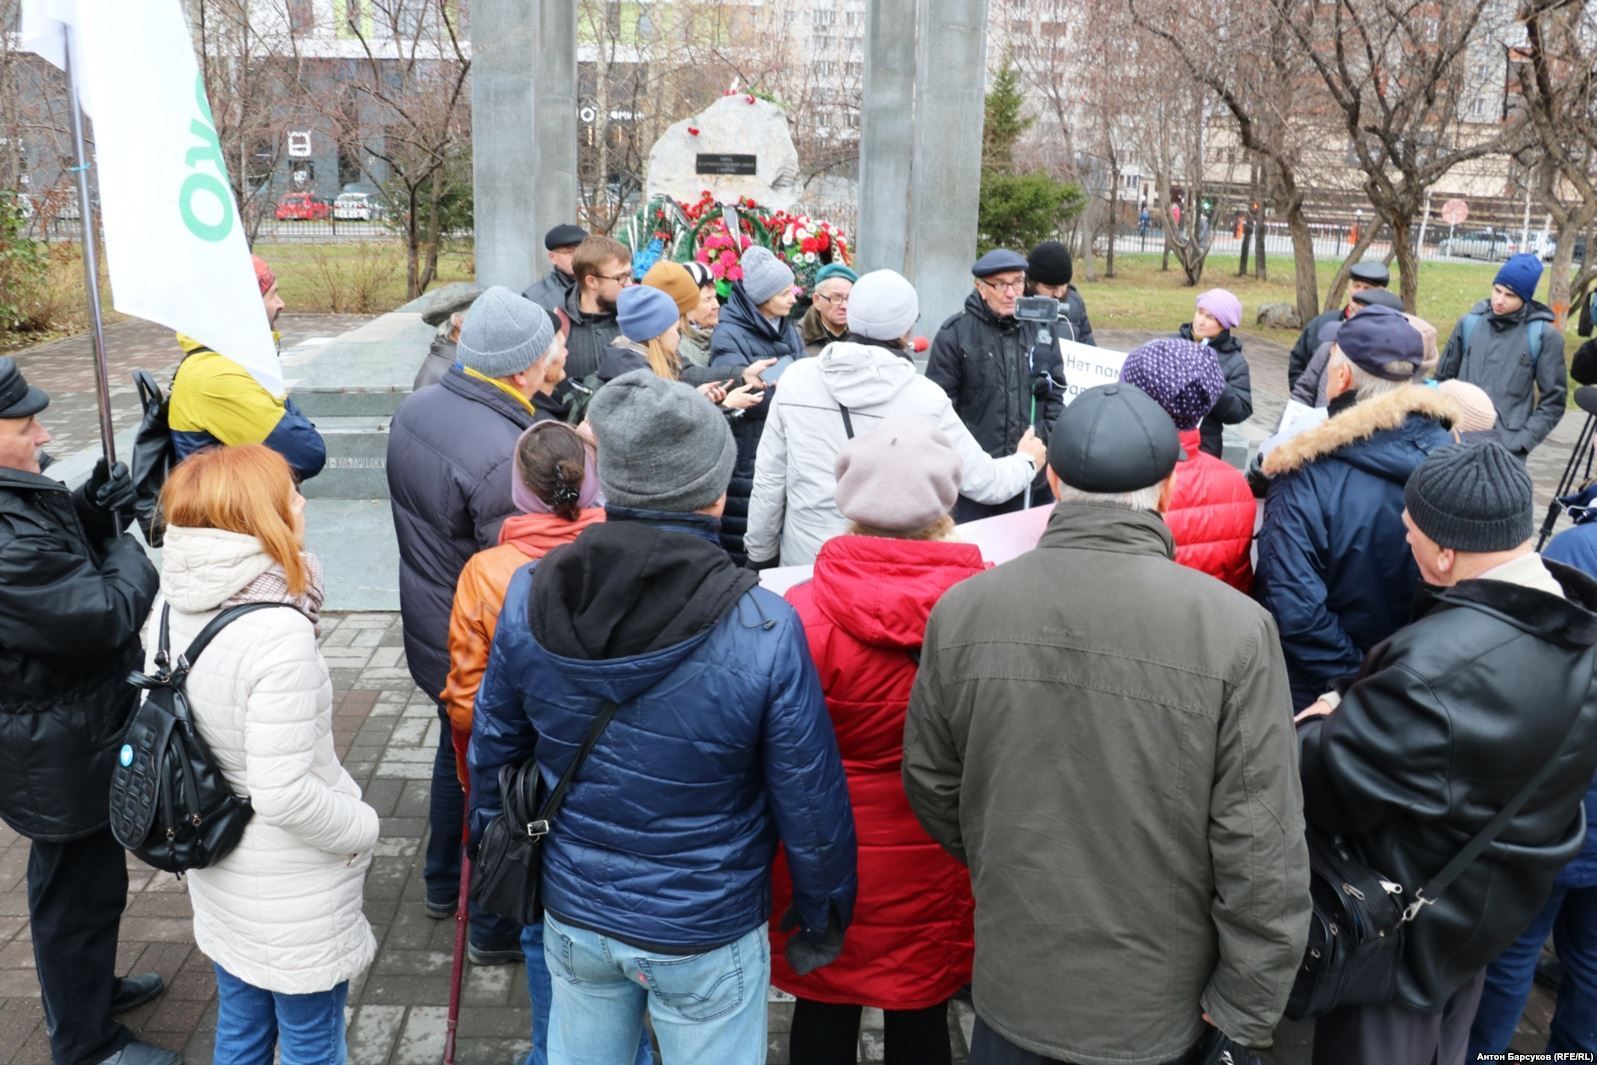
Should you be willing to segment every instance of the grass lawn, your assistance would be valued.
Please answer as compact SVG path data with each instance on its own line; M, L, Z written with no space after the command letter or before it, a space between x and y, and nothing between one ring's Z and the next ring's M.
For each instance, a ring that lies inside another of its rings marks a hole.
M322 244L258 242L253 250L271 265L278 279L279 292L291 312L382 313L406 303L406 256L402 244L384 241ZM439 255L438 276L429 288L436 288L451 282L473 280L473 254L469 247L462 249L447 249Z
M1171 330L1190 320L1197 293L1212 287L1223 287L1235 293L1244 304L1243 330L1289 344L1295 341L1298 331L1263 328L1253 324L1259 305L1269 302L1296 303L1292 262L1282 255L1269 259L1271 279L1267 282L1235 276L1236 256L1210 257L1200 286L1187 287L1173 257L1171 271L1160 271L1158 254L1116 254L1116 277L1104 280L1099 259L1100 279L1090 283L1076 277L1094 327L1134 330ZM1417 314L1435 326L1444 345L1457 319L1488 294L1499 265L1483 263L1421 263ZM1317 265L1321 300L1338 264L1320 261ZM1570 354L1581 341L1575 334L1575 315L1571 315L1565 334L1565 351Z

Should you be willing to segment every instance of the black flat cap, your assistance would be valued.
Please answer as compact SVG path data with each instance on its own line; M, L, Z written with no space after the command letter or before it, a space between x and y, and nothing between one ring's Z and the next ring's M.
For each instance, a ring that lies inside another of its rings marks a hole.
M1351 301L1364 306L1379 306L1400 312L1404 310L1402 299L1395 293L1383 288L1376 288L1362 291L1352 295Z
M546 234L544 242L547 251L579 244L588 237L587 231L573 224L560 224L550 229Z
M1351 278L1365 283L1385 287L1390 284L1390 274L1386 264L1378 262L1361 262L1353 266L1350 271Z
M27 383L12 357L0 357L0 419L19 419L33 416L44 410L49 405L49 397L47 393Z
M1072 401L1058 419L1048 445L1049 465L1067 486L1086 492L1123 493L1146 488L1164 481L1179 460L1186 459L1174 422L1158 403L1136 386L1122 382L1102 385L1084 391Z

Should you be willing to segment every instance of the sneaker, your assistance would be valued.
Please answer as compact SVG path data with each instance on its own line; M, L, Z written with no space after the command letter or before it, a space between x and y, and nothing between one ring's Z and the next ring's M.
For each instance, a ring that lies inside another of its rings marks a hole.
M523 963L526 959L520 944L502 948L484 948L468 942L467 954L471 962L475 965L484 967L489 966Z
M179 1053L136 1039L127 1044L120 1050L102 1061L98 1065L182 1065L182 1059Z
M110 1011L114 1015L129 1011L158 997L164 990L164 982L157 972L149 972L118 978L114 985Z
M455 916L458 908L458 900L450 900L446 902L437 902L429 899L424 902L427 917L436 920L442 920Z

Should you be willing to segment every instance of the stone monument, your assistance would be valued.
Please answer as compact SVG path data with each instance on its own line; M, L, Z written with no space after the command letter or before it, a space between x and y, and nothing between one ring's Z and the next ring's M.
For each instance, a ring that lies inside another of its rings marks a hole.
M798 158L785 114L779 106L749 94L726 94L697 115L671 125L650 150L644 201L660 193L688 203L698 200L703 190L709 189L720 203L734 203L745 196L772 210L790 210L801 192Z

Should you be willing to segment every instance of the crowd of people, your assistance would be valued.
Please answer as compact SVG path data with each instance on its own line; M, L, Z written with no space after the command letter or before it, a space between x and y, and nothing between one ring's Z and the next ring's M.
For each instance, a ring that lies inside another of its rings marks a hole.
M1506 1050L1549 933L1565 969L1548 1050L1597 1051L1597 829L1584 818L1597 770L1597 521L1578 523L1536 553L1527 456L1564 412L1565 360L1530 257L1514 257L1445 341L1388 294L1385 267L1356 265L1349 303L1308 323L1290 361L1298 407L1243 471L1225 461L1226 430L1254 411L1240 300L1220 288L1198 295L1190 322L1127 353L1116 381L1066 395L1062 341L1095 342L1064 245L988 252L973 264L971 293L916 364L917 290L897 272L828 265L805 294L780 258L751 247L724 302L703 266L660 261L636 280L626 247L568 224L547 234L551 273L522 294L491 287L448 322L390 427L387 463L407 667L438 709L422 907L439 921L466 912L473 965L525 965L534 1065L753 1063L766 1059L770 985L796 998L787 1044L795 1065L855 1062L864 1008L883 1010L887 1063L951 1063L949 1003L968 989L975 1011L972 1064L1241 1062L1268 1045L1307 962L1316 839L1356 853L1411 910L1388 995L1339 1003L1315 1021L1316 1065L1449 1065ZM216 1063L343 1061L348 984L376 954L361 895L380 826L332 744L330 675L316 648L324 577L306 548L302 481L321 470L326 447L289 397L268 393L223 355L184 339L170 412L178 460L160 493L166 540L159 573L128 528L137 496L128 470L101 462L75 491L44 474L46 395L0 358L0 817L28 838L31 936L54 1060L63 1065L166 1065L178 1056L133 1038L113 1017L162 993L157 974L114 975L126 858L107 827L107 784L136 694L127 673L161 664L140 634L152 616L180 647L229 606L274 605L227 624L187 674L188 705L224 777L255 812L236 849L188 877L196 943L216 966ZM520 771L560 804L538 831L542 918L527 925L462 898L462 874ZM995 566L955 523L1047 506L1037 547ZM1423 892L1474 836L1487 844L1435 898ZM813 567L781 595L761 584L764 569ZM270 268L255 260L268 315L283 309ZM1050 322L1016 314L1024 297L1044 298Z

